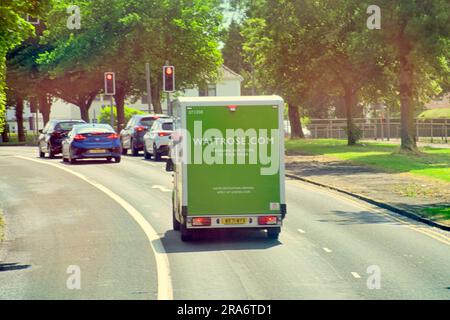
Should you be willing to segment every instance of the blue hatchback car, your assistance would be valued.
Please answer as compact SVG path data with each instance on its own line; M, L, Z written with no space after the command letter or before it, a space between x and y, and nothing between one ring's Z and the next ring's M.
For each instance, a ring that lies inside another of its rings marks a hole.
M81 125L75 125L72 129L62 141L62 147L63 161L66 162L75 163L77 159L96 158L106 158L109 162L113 159L118 163L121 159L121 150L120 137L109 124L83 124Z

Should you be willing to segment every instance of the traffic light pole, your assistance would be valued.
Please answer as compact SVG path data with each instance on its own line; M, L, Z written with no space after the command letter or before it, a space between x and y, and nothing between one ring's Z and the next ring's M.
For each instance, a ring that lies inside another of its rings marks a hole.
M151 87L150 72L150 67L149 63L145 63L146 73L147 92L148 112L151 113L154 109L152 103Z
M115 128L114 127L114 118L113 101L113 95L110 95L110 115L111 127Z

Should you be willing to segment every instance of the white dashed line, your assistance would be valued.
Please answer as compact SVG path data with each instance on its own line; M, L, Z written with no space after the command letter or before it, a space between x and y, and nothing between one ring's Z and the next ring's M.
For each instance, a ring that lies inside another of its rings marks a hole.
M351 272L351 273L353 277L358 279L362 277L356 272Z
M301 229L297 229L298 231L299 232L303 234L307 233L305 231Z
M323 250L328 253L331 253L333 251L331 249L324 247Z

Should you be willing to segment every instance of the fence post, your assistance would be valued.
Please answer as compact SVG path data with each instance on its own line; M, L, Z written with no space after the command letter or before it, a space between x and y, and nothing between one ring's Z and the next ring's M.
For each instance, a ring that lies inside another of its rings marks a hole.
M431 133L430 131L431 134L431 143L435 142L434 141L434 136L433 123L433 119L430 120L430 124L431 130L430 129Z
M445 119L445 131L444 129L445 135L445 143L448 143L448 121L449 120Z

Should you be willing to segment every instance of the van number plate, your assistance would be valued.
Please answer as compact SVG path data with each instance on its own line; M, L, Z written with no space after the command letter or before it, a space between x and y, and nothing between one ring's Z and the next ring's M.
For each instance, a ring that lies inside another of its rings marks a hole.
M248 220L247 218L222 218L221 221L221 223L227 225L232 225L245 224L249 221Z

